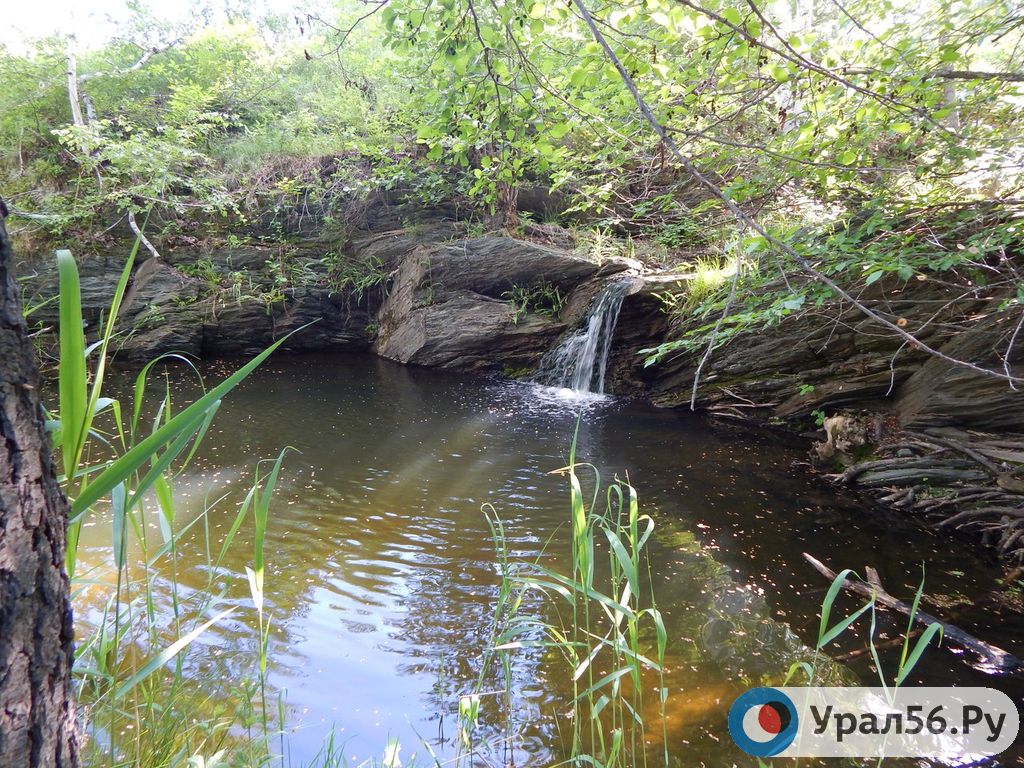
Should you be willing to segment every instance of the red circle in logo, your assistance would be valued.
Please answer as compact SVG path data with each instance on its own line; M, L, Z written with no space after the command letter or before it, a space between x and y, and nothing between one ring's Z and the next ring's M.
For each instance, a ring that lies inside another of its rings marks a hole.
M782 719L780 714L772 704L766 704L761 706L758 715L758 723L763 730L771 734L778 734L783 729Z

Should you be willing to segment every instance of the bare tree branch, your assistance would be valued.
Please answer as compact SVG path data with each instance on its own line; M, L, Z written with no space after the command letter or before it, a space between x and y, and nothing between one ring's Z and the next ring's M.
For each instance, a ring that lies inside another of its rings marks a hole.
M86 74L78 77L79 82L86 82L90 80L102 77L114 77L140 70L153 56L166 51L177 45L182 40L176 39L163 46L148 48L135 63L126 68Z
M157 250L144 234L137 223L133 211L127 210L127 219L129 226L138 238L141 243L152 255L155 259L163 260Z

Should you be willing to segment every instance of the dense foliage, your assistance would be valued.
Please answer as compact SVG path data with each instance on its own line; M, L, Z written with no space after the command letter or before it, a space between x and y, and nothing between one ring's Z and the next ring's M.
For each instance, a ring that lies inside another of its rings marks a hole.
M416 0L388 0L378 3L343 2L287 18L236 16L231 23L175 27L136 7L118 39L97 50L77 51L74 39L46 39L0 55L0 138L4 195L26 221L21 234L42 228L50 236L97 237L124 216L151 211L160 235L221 222L231 231L251 220L291 212L345 225L349 203L376 188L394 188L428 203L459 199L493 226L516 226L521 191L542 189L551 204L526 213L637 240L637 253L670 266L703 258L704 274L718 275L704 293L675 304L706 318L735 305L722 295L728 274L743 273L747 307L729 323L734 329L770 322L824 297L784 279L784 290L762 291L765 283L799 270L770 243L777 236L841 282L869 285L888 274L903 281L923 272L942 272L970 286L1004 259L1022 240L1015 218L1024 156L1014 118L1021 106L1024 19L1013 3L975 0L786 2L647 0L643 3L445 0L423 6ZM988 226L966 245L957 227L987 201ZM694 182L685 163L692 162L722 194ZM942 236L921 238L918 223L942 222ZM738 205L751 220L736 221L722 197Z
M34 42L29 53L4 51L0 64L5 87L0 106L5 188L20 210L45 215L51 228L66 227L101 207L198 206L221 209L252 200L252 190L285 194L352 181L353 169L340 164L324 179L322 157L368 159L383 184L458 168L460 190L486 206L514 206L514 190L527 180L568 189L578 207L618 220L658 215L680 218L687 201L672 193L672 181L688 185L636 109L636 103L573 4L441 2L426 8L407 0L391 0L362 18L358 7L297 19L241 19L227 26L174 30L140 14L129 26L129 37L76 57L81 124L75 126L68 93L67 54L75 42L55 39ZM1011 3L950 2L738 3L656 0L640 4L608 3L589 9L659 120L736 201L775 207L780 197L854 209L866 202L933 203L1009 194L1017 183L1021 159L1013 118L1020 105L1022 22ZM410 162L372 162L396 152Z

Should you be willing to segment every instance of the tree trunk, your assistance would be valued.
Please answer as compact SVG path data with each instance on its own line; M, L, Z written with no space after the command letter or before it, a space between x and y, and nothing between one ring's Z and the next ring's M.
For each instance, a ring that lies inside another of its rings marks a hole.
M515 185L505 182L499 182L497 193L496 212L500 219L503 227L508 230L513 230L517 225L519 220L518 215L518 190Z
M20 306L19 289L14 279L11 248L3 220L6 210L0 199L0 762L6 768L73 768L79 764L71 681L73 630L64 557L68 505L58 485L49 437L45 432L39 396L39 372Z
M85 125L80 102L76 55L74 50L75 44L75 35L69 35L66 41L66 70L68 97L74 125L79 126Z

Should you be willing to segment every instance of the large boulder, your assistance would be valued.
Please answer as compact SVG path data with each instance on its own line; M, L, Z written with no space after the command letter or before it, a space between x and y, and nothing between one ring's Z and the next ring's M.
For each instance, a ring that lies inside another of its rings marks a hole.
M505 237L486 237L418 249L404 258L396 271L391 292L379 314L379 334L375 347L378 355L404 363L471 370L490 369L519 369L533 366L574 318L520 313L510 299L510 292L548 286L567 296L598 275L598 265L549 247Z
M506 292L516 287L528 287L547 282L566 294L598 273L599 265L551 247L503 236L470 239L442 245L420 254L416 265L426 268L429 279L441 290L464 290L497 299L502 299Z

